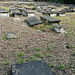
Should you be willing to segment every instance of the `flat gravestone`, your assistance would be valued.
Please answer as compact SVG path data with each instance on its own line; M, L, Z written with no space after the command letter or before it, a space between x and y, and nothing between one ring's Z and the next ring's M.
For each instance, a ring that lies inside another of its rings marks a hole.
M28 17L35 16L34 12L35 13L36 12L28 10L24 12L28 14Z
M57 12L57 16L65 16L65 12Z
M9 39L16 39L17 37L17 35L13 32L6 32L6 38Z
M28 17L26 20L29 25L32 26L44 23L36 17L34 16L32 17Z
M9 12L4 9L0 9L0 17L9 17Z
M51 17L45 16L40 16L41 20L44 20L49 22L50 23L59 23L61 20Z
M12 11L12 15L15 16L21 16L23 14L21 12L17 11Z
M52 17L57 15L57 12L51 11L45 11L41 13L46 14Z
M12 11L16 11L17 10L16 7L12 7L8 10Z
M51 73L51 70L48 66L45 61L32 61L34 62L25 63L13 65L11 66L12 74L13 75L54 75L52 71Z
M53 25L53 29L54 28L56 32L61 33L66 33L65 29L66 28L62 26L64 25Z

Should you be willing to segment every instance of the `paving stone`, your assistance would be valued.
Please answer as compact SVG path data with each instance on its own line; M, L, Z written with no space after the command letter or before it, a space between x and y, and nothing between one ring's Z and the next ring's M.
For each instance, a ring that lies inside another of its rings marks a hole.
M17 35L13 32L6 32L6 38L9 39L16 39L17 37Z
M29 25L32 26L44 23L36 17L34 16L32 17L28 17L26 20Z
M11 66L12 74L13 75L54 75L53 71L52 73L51 70L48 66L45 61L35 61L31 62L25 63L13 65Z

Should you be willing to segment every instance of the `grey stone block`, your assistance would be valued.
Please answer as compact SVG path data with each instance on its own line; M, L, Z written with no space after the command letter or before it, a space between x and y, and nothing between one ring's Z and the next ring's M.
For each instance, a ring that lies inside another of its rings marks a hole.
M9 39L16 39L17 37L17 35L13 32L6 32L6 38Z
M44 23L43 22L34 16L32 17L28 17L26 20L29 25L32 26L40 24Z
M35 61L31 62L25 63L13 65L11 66L12 74L13 75L54 75L53 71L52 73L51 70L48 66L45 61Z
M40 16L41 19L49 22L50 23L59 23L61 20L51 17L45 16Z

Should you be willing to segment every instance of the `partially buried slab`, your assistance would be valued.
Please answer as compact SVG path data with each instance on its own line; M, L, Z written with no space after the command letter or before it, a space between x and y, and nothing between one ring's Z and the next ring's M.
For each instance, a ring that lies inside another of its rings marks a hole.
M53 25L53 29L54 28L56 32L62 33L66 33L65 28L63 25Z
M6 32L6 38L9 39L16 39L17 37L17 35L13 32Z
M12 74L13 75L54 75L53 71L52 73L51 70L48 66L45 61L35 61L31 62L25 63L13 65L11 66Z
M28 17L26 20L29 25L32 26L44 23L36 17L34 16L32 17Z

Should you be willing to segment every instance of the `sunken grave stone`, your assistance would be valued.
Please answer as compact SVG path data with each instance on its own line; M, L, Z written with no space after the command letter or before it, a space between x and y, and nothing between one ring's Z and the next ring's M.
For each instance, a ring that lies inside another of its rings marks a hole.
M67 28L63 27L63 25L53 25L53 29L54 28L56 32L61 33L66 33L65 29Z
M58 25L61 20L51 17L45 16L40 16L41 20L46 24L52 25L50 24L54 23L58 23Z
M11 66L12 74L13 75L54 75L53 71L52 73L51 70L48 66L45 61L34 61L32 62L24 63L20 64L16 64Z
M16 39L17 37L17 35L13 32L6 32L6 38L9 39Z
M34 16L32 17L28 17L26 20L29 25L32 26L44 23L36 17Z
M4 9L0 9L0 17L9 17L9 12Z

